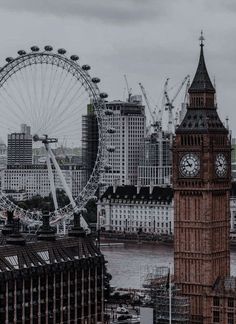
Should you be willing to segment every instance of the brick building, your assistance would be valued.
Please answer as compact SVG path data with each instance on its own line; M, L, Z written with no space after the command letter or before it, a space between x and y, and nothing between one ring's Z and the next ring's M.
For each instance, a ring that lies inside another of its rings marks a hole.
M177 129L173 145L173 172L175 236L174 243L174 272L175 282L185 296L189 297L190 301L192 318L191 323L217 323L234 324L236 319L235 300L236 293L235 286L235 278L230 277L230 253L229 248L230 208L229 204L231 183L231 145L228 131L224 126L218 116L215 98L215 90L209 77L204 59L203 48L203 37L201 37L199 64L194 78L189 90L189 102L186 114L181 124Z
M103 323L104 299L104 259L102 255L80 226L79 215L75 214L74 221L74 226L66 237L56 239L54 230L49 225L49 216L44 216L43 224L36 236L25 237L19 233L10 213L7 224L3 229L0 242L0 324L55 324L59 323L88 324Z

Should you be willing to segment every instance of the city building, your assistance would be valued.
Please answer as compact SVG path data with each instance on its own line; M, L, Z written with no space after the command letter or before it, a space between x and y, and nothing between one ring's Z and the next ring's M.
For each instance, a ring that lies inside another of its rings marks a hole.
M113 185L113 184L120 185L137 185L138 165L140 150L140 144L145 136L146 123L145 110L144 106L142 104L141 96L131 96L128 102L117 101L107 102L106 107L110 113L107 117L108 127L108 146L114 148L114 152L109 153L108 158L108 164L111 168L105 172L102 179L108 184Z
M22 124L21 127L21 132L19 133L14 133L8 134L7 153L7 165L28 165L32 164L32 136L30 133L30 126L25 125L27 124Z
M231 143L232 147L231 158L231 166L232 168L231 173L232 177L232 181L236 181L236 138L232 138Z
M48 174L48 170L46 165L37 165L33 164L29 165L13 165L7 166L7 168L1 171L1 187L2 191L8 195L12 195L12 191L18 192L23 190L23 191L27 192L28 199L32 198L32 196L39 195L43 197L48 196L51 190L50 187L50 183ZM85 175L84 171L82 167L77 165L60 165L64 178L70 189L73 196L77 197L84 185L85 179L84 181ZM55 187L59 189L64 189L62 185L61 181L56 171L52 165Z
M6 196L14 200L15 201L23 201L28 199L28 194L26 190L22 189L20 190L2 190L2 193Z
M137 181L139 185L144 186L154 185L155 186L170 185L171 183L172 164L171 143L173 135L167 132L163 131L158 131L142 139L140 145L140 153L138 167L138 179Z
M127 186L109 187L107 190L101 197L97 204L98 222L100 228L104 228L106 230L110 230L118 232L140 232L156 234L173 234L173 190L169 187L164 188L158 187L138 187L125 185Z
M205 62L203 50L203 36L200 36L200 56L197 70L189 90L189 102L186 114L180 125L177 129L172 148L173 154L174 220L175 231L174 240L174 277L175 283L183 295L189 298L190 302L191 323L224 323L231 324L235 323L236 290L235 279L230 276L229 223L231 176L231 146L229 134L218 116L215 100L215 90L209 77Z
M99 136L98 131L98 126L96 116L94 110L94 106L90 104L87 107L87 115L83 115L82 118L82 162L83 166L86 171L86 181L88 180L93 170L95 162L97 157L98 143Z
M7 148L6 144L1 140L3 139L0 139L0 170L6 167L7 163Z
M2 230L0 249L0 323L13 324L57 324L62 323L93 324L104 323L104 257L80 226L79 215L74 214L74 225L66 237L55 237L55 231L49 226L49 215L43 215L43 224L35 236L30 236L30 241L20 233L13 219L13 215L8 213L8 222Z

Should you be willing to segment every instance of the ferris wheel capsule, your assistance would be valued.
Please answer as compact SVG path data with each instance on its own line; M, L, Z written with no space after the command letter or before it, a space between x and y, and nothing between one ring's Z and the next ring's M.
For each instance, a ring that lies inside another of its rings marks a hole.
M105 112L105 116L106 114L108 116L113 115L113 111L109 109L108 108Z
M32 46L31 48L32 52L38 52L39 51L39 47L37 46Z
M58 50L58 54L64 55L66 52L66 50L62 48L61 48L59 49Z
M100 187L108 185L107 184L107 182L103 181L100 181L99 184Z
M100 81L101 80L97 77L93 77L92 80L93 83L99 83Z
M88 65L86 64L82 66L82 69L86 71L90 70L92 68Z
M108 148L107 146L107 151L111 153L115 152L115 147L113 146L109 146Z
M23 50L19 50L17 53L20 55L25 55L27 53Z
M69 58L73 61L75 61L79 60L79 57L77 55L73 55Z
M108 128L107 131L107 133L112 134L116 133L116 130L113 128Z
M112 166L108 164L107 163L104 167L104 169L106 172L111 170L112 168Z
M49 45L47 45L44 47L45 51L49 51L49 52L53 50L53 47Z
M7 63L8 61L8 63L14 60L12 57L8 57L4 60L6 60Z
M107 98L108 96L108 94L104 92L102 93L100 93L100 98L103 99Z

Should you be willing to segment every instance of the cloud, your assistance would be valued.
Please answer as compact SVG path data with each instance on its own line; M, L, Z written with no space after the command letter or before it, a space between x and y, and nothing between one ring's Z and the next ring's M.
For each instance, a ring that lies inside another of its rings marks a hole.
M66 16L68 15L80 17L86 19L96 19L103 22L109 22L117 24L125 23L126 24L139 23L142 21L148 21L160 17L164 13L166 5L160 0L144 0L146 1L138 0L86 0L88 1L80 0L43 0L39 1L27 0L0 0L0 7L10 11L23 11L37 13L41 12L45 14L49 14L62 16Z

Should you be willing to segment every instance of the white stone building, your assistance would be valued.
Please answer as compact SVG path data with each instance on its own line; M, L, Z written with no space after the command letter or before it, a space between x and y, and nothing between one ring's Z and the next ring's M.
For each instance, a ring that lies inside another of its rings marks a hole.
M120 232L138 232L141 228L142 232L161 234L169 234L173 233L173 190L169 187L164 188L158 187L143 187L139 188L134 186L119 186L117 187L109 187L103 195L97 205L98 209L98 221L100 228Z
M108 146L112 147L116 150L108 155L108 163L111 168L106 172L104 174L103 178L106 183L110 185L137 185L137 171L140 149L140 141L145 137L146 124L145 109L141 101L141 96L132 96L128 102L116 101L109 102L105 105L111 113L108 117L109 132L108 139Z
M173 218L174 208L173 193L170 187L163 188L157 187L142 187L139 189L134 186L124 186L114 187L109 187L98 202L97 207L98 225L106 230L110 230L120 232L137 232L141 227L143 232L152 233L174 233L174 222ZM236 239L236 182L232 182L232 187L230 201L230 226L231 236ZM151 189L152 194L149 193Z
M48 171L46 165L36 165L31 165L9 166L5 169L1 171L1 190L4 192L10 191L14 191L18 192L23 190L27 193L29 200L32 196L39 195L44 197L49 195L50 191L50 184L48 175ZM76 165L62 165L61 169L65 179L71 191L73 196L76 197L83 187L84 183L84 170L80 167ZM55 169L53 169L54 178L55 186L59 189L63 189L62 184Z

